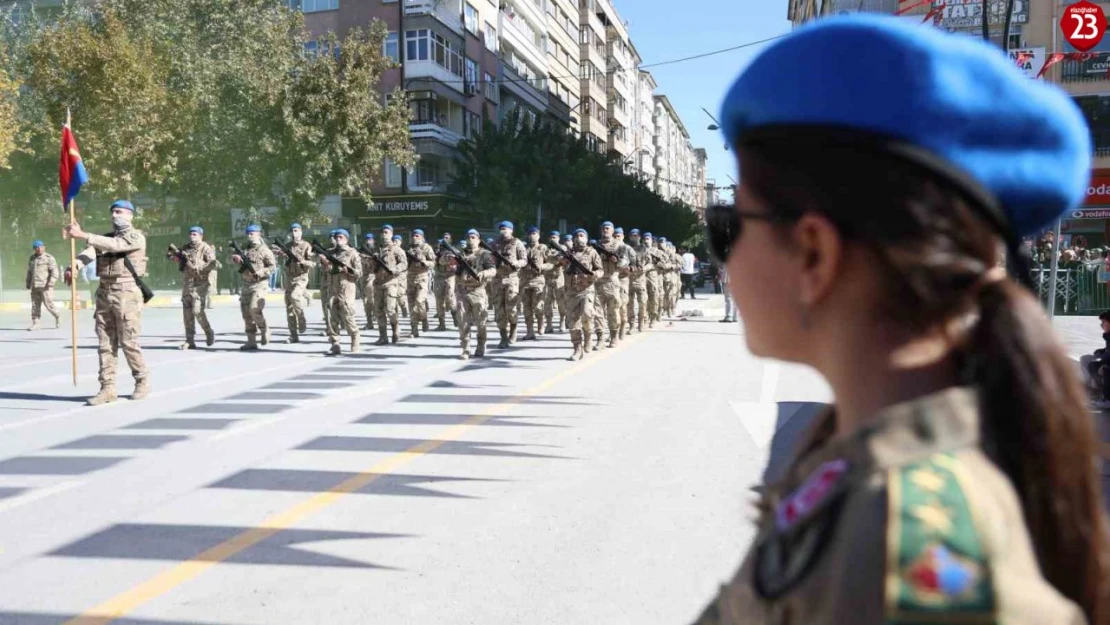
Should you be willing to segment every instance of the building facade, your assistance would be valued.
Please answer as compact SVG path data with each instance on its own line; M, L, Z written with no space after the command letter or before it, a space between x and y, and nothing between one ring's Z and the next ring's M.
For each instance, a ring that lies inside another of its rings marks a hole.
M633 144L634 151L630 158L628 170L632 173L653 184L656 176L655 162L656 158L655 133L655 103L654 96L657 86L654 77L647 70L638 70L635 93L635 103L632 122Z
M697 170L696 158L688 131L666 95L654 95L655 150L655 192L665 199L673 201L682 201L694 207L698 195L697 184L695 174ZM704 202L704 169L701 186L702 193L701 197Z

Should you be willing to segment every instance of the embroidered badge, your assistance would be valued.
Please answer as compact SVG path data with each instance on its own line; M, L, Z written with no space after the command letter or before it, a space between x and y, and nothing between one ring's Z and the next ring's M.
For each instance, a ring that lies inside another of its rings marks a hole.
M974 523L971 507L958 476L960 471L958 461L948 454L938 454L923 462L889 470L887 483L888 497L887 558L885 597L889 624L917 622L929 614L973 622L993 622L995 601L990 573L985 553Z
M840 458L822 464L807 478L800 487L780 502L776 509L776 527L781 532L791 527L810 512L827 497L849 468L848 463Z

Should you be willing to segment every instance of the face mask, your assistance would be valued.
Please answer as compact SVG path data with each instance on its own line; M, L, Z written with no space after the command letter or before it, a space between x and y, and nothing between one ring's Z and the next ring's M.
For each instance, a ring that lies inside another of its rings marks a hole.
M300 231L296 231L292 232L292 240L295 241L299 241L302 239L303 233Z
M587 242L585 240L576 238L574 241L574 246L575 248L580 250L585 248Z
M130 222L125 215L113 215L111 218L113 229L118 232L125 230L130 227Z
M251 245L256 245L259 243L260 237L258 234L252 234L248 236L248 239Z

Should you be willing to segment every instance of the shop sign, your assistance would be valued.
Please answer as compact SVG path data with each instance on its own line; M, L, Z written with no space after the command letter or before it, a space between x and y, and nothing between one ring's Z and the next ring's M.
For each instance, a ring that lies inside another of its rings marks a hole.
M949 30L977 28L982 28L982 18L983 0L933 0L933 10L939 13L938 26ZM988 0L988 25L1004 25L1006 10L1010 0ZM1013 0L1013 7L1011 24L1026 24L1029 20L1029 0Z

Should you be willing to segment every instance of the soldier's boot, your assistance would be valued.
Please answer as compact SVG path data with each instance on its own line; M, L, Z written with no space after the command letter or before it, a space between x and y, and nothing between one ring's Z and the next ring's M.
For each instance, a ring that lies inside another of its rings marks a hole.
M384 322L379 324L379 339L373 344L378 345L386 345L389 343L389 339L387 335L388 330Z
M487 340L487 336L486 329L483 327L477 331L477 346L474 353L475 357L482 357L485 355Z
M499 349L506 349L509 345L506 328L499 328L500 340L498 346Z
M40 329L40 324L39 319L35 318L36 319L32 319L32 323L30 327L29 326L28 331L36 331Z
M614 348L618 346L620 342L619 335L615 334L611 334L609 342L607 346L609 348Z
M468 349L463 349L459 357L460 360L469 360L470 356L470 353Z
M211 328L205 329L206 346L212 346L215 341L215 336L214 332Z
M356 334L351 337L350 353L358 353L360 350L360 335Z
M87 405L94 406L113 402L118 399L114 385L102 385L101 388L97 394L87 400Z
M299 343L299 336L297 332L291 328L289 337L287 339L287 343L292 344Z
M258 351L258 346L255 334L247 334L247 342L243 345L239 347L240 351L249 352Z
M411 321L411 336L414 338L419 338L420 334L420 324L417 319L413 318Z
M150 387L149 378L141 378L135 380L135 387L131 399L133 401L145 399L150 395Z
M392 331L391 342L396 345L399 341L399 321L391 321L391 329Z
M54 328L55 329L61 328L60 327L60 315L56 314L53 315L55 323Z
M638 333L642 333L643 331L643 320L642 316L637 319L637 324L636 328Z
M442 312L437 315L437 325L434 331L439 332L446 331L445 318L444 314Z
M270 341L270 331L267 325L261 328L261 339L260 341L262 345L267 345Z
M577 361L582 359L584 354L582 345L576 342L573 346L573 352L568 358L569 361Z
M592 350L591 343L591 333L583 331L582 336L582 351L583 355L588 353Z
M298 332L301 334L305 333L307 329L307 322L306 315L302 312L298 314Z
M333 343L327 352L325 352L325 355L330 356L336 356L341 354L341 348L337 342Z
M595 350L600 348L604 340L604 333L600 330L596 332L596 341L594 342Z
M407 307L402 306L400 307L401 317L403 318L407 318L409 317L409 313Z
M512 321L509 326L508 341L510 345L515 344L517 340L517 325L518 325L516 321Z
M196 346L193 337L188 337L185 342L180 345L178 349L185 350L192 350L196 349Z
M545 319L545 328L544 333L549 334L553 334L553 320L550 316Z
M428 320L426 314L422 316L421 323L421 330L426 333L429 332L429 325Z
M451 317L454 325L457 330L461 325L457 311L451 311Z

